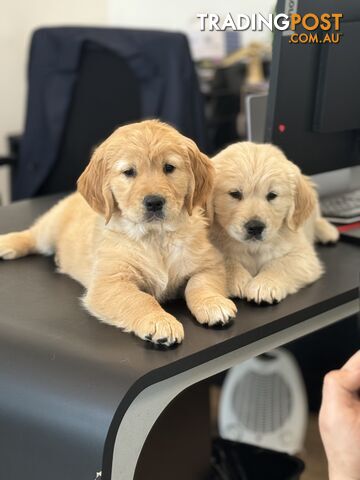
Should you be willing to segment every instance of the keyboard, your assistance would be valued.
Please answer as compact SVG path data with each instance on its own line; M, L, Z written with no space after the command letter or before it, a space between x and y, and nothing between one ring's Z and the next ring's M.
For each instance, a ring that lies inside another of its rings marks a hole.
M325 197L320 200L321 209L322 215L330 221L335 223L346 224L360 221L360 189L358 189L338 195L338 196Z

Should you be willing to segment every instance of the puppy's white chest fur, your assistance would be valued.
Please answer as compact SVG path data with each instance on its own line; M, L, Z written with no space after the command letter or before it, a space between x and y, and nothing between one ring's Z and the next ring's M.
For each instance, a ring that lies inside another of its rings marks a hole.
M166 279L166 284L164 284L161 293L159 291L157 296L161 298L172 298L176 296L180 287L182 286L192 273L194 269L194 263L191 257L191 250L186 243L180 240L176 240L172 242L167 242L161 247L160 245L159 260L159 265L162 265L163 278Z
M275 258L282 256L285 249L281 249L281 254L279 251L275 251L274 247L271 243L270 245L255 245L251 247L244 245L240 245L239 259L243 265L249 272L253 276L257 275L263 266Z
M241 263L252 276L256 276L266 264L287 254L291 250L291 245L286 240L278 238L272 242L266 243L260 242L256 242L252 245L239 242L229 237L225 248L227 261L231 263Z
M140 235L136 238L131 238L122 231L121 242L118 236L119 228L112 222L113 237L117 243L119 256L123 257L124 261L132 265L141 273L142 281L141 288L154 296L159 300L164 300L176 297L180 292L181 287L184 287L187 280L197 269L201 260L198 244L211 246L207 239L205 222L201 215L196 213L193 217L187 218L183 225L179 225L176 229L155 228L144 235Z
M193 272L195 268L195 259L193 258L191 246L186 241L179 239L173 239L166 236L165 238L158 237L143 245L143 267L148 273L145 275L146 279L146 290L160 300L173 298L178 295L180 287L182 287Z

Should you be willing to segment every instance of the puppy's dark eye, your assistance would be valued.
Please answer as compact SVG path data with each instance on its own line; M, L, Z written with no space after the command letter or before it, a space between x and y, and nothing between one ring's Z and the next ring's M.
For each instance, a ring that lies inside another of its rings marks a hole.
M167 173L171 173L175 170L175 166L172 165L167 163L167 164L164 165L163 169L164 173L169 174Z
M269 192L266 197L267 200L270 201L274 200L278 195L274 192Z
M229 195L232 197L238 200L242 200L243 199L243 195L241 191L237 190L235 191L231 191L230 190Z
M135 177L136 175L136 170L134 168L130 168L128 169L124 171L123 170L123 174L127 177Z

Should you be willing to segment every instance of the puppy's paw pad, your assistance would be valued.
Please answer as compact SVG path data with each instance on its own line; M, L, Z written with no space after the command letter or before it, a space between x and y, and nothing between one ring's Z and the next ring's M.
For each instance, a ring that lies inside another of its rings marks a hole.
M277 304L287 296L288 292L286 288L282 285L277 283L272 280L261 279L261 280L254 278L248 285L246 289L246 299L251 302L254 302L258 304Z
M145 316L140 323L139 327L134 331L139 337L147 341L163 346L170 346L176 344L181 343L184 337L184 330L182 324L169 314L164 313L163 315L153 315L153 314Z
M223 326L227 324L231 319L235 317L237 312L237 308L235 304L229 299L225 297L221 296L211 297L212 298L205 299L194 308L192 309L194 315L199 323L204 324L210 326Z

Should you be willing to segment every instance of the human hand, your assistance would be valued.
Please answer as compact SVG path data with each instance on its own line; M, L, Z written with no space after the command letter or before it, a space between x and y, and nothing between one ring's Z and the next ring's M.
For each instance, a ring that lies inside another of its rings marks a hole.
M323 388L323 397L319 417L319 425L321 435L328 461L330 480L360 480L360 349L340 370L332 371L325 376Z

